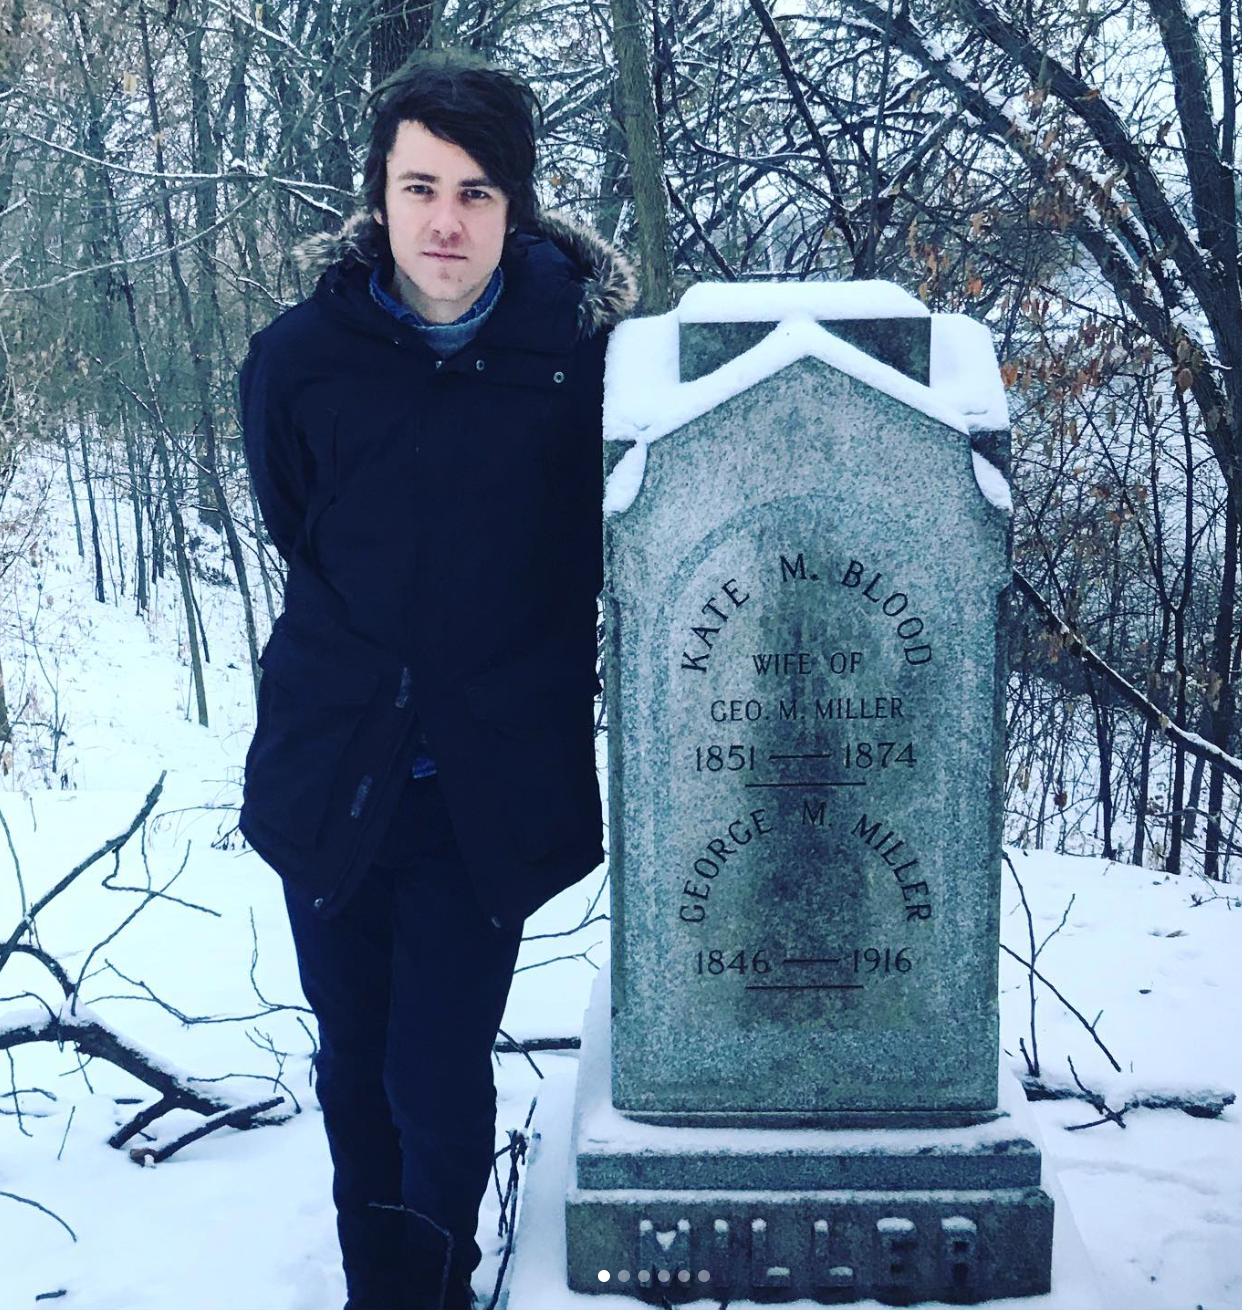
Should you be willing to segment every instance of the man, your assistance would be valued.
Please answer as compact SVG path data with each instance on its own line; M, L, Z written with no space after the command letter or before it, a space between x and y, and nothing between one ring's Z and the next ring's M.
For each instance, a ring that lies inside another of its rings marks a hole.
M445 52L415 60L380 89L364 176L366 211L311 250L328 264L311 295L255 336L241 374L242 418L253 484L270 537L288 564L285 606L263 655L257 729L248 755L241 831L282 878L304 991L320 1023L317 1084L334 1170L334 1195L350 1310L459 1310L470 1305L478 1206L491 1174L495 1125L492 1053L526 916L601 862L601 818L594 764L596 597L601 585L600 456L603 357L607 333L635 298L629 266L594 235L538 215L533 191L535 98L524 84L471 56Z

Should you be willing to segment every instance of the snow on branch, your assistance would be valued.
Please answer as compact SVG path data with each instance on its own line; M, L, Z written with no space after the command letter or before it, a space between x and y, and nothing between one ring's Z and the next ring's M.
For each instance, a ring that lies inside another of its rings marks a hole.
M1052 607L1020 572L1015 570L1013 576L1017 590L1034 608L1048 627L1063 643L1069 652L1102 676L1132 707L1136 709L1178 747L1220 769L1236 781L1242 784L1242 760L1202 737L1179 726L1162 710L1121 674L1110 666Z
M1239 333L1230 326L1239 315L1218 261L1208 258L1178 218L1164 189L1119 117L1098 92L1009 27L979 0L963 0L964 20L1008 54L1031 76L1040 93L1047 86L1080 117L1116 170L1110 177L1075 163L1057 151L1055 131L1040 138L1025 111L1013 98L975 83L966 68L933 37L921 31L904 9L887 20L885 10L871 0L847 0L850 9L881 32L887 21L894 45L924 68L953 95L983 131L1017 154L1050 195L1050 218L1081 243L1123 304L1128 306L1148 335L1178 364L1188 355L1204 360L1204 365L1192 371L1191 387L1215 455L1227 466L1230 456L1224 416L1231 411L1221 381L1211 366L1217 352L1200 339L1187 307L1202 311L1217 342L1228 342ZM1152 241L1147 242L1125 203L1113 196L1115 184L1124 175Z
M71 1043L80 1056L103 1059L151 1088L158 1096L112 1135L108 1143L116 1149L171 1110L190 1110L204 1116L203 1122L170 1141L130 1153L139 1164L157 1162L215 1129L226 1126L245 1128L284 1121L282 1117L259 1120L259 1116L285 1103L283 1095L241 1102L200 1089L193 1084L208 1081L194 1077L126 1035L78 999L90 960L146 907L161 896L176 875L161 889L117 888L147 892L142 902L87 954L76 982L47 949L21 940L35 933L37 916L87 870L108 855L119 859L120 852L144 826L163 790L163 773L127 826L58 880L51 889L27 909L0 949L0 970L16 954L29 956L45 966L64 995L56 1007L34 992L21 993L40 1003L38 1007L12 1008L0 1015L0 1050L7 1051L36 1042ZM281 1008L264 1001L265 1013ZM144 988L151 999L159 1000L149 988ZM257 938L251 976L257 957Z

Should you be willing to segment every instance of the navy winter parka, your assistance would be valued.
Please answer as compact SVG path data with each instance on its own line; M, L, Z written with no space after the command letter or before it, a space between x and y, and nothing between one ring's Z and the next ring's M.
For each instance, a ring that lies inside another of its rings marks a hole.
M601 584L601 421L603 360L608 331L634 302L634 281L626 261L591 232L546 218L505 242L503 295L474 341L444 361L372 299L367 282L380 254L364 220L319 243L330 262L311 295L254 336L240 376L243 432L254 489L268 533L288 565L285 605L263 654L256 731L247 757L240 829L259 854L327 917L340 908L365 871L387 831L415 757L421 722L474 891L497 927L512 927L602 860L601 817L594 756L596 600Z

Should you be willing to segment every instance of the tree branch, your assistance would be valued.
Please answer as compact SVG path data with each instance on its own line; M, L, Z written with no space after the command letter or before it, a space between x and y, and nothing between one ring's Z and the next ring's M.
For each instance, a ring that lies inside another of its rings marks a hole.
M1017 590L1034 608L1051 631L1059 637L1068 651L1101 676L1136 710L1177 746L1190 754L1218 767L1231 778L1242 784L1242 760L1229 754L1204 738L1181 727L1123 676L1115 670L1061 617L1022 574L1015 569L1013 576Z

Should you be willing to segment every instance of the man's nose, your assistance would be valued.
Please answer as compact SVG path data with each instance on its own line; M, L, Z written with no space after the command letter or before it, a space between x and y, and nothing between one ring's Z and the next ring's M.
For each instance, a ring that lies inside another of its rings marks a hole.
M440 197L434 203L430 220L433 233L441 239L448 240L456 238L462 230L461 214L455 197Z

